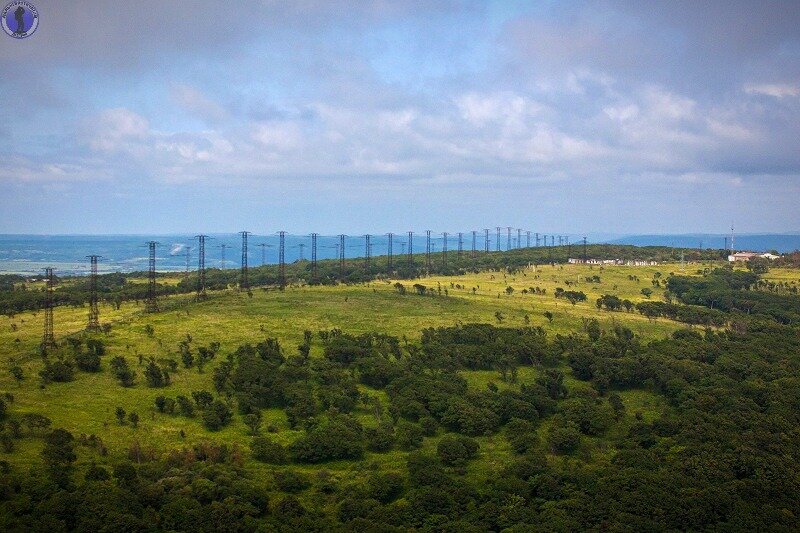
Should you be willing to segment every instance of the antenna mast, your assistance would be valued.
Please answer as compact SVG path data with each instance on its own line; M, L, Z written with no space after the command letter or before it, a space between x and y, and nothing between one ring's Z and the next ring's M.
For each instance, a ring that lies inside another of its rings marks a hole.
M158 311L158 306L156 296L156 283L155 279L156 269L156 246L159 244L155 241L148 241L149 253L148 285L147 297L145 311L149 313Z
M49 267L45 269L46 287L46 295L44 311L45 311L44 322L44 330L42 339L41 348L44 353L49 349L56 347L53 330L53 294L54 282L53 269Z
M206 294L205 290L206 282L205 253L205 240L207 236L203 234L195 236L198 240L198 246L199 250L198 255L198 282L196 292L197 300L205 298Z
M312 281L317 281L318 276L317 257L317 241L318 233L311 233L312 245L312 255L311 259L312 263L311 265L312 269Z
M248 271L248 239L249 231L241 231L240 234L242 238L241 268L240 279L240 289L250 291Z
M97 264L99 256L97 255L86 256L90 259L90 277L89 281L90 295L89 305L90 309L87 330L92 331L97 331L100 329L99 324L99 314L98 305L97 284L98 268Z
M281 289L284 289L286 284L285 265L285 231L279 231L279 285Z

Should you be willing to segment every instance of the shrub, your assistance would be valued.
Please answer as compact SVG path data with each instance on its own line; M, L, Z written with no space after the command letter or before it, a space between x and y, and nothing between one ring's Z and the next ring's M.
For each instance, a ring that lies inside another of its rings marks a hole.
M219 400L214 400L212 404L202 414L204 426L211 431L216 431L229 424L232 418L232 413L228 406L223 402Z
M463 436L458 436L446 435L441 439L437 445L437 454L443 463L450 466L463 466L467 461L475 456L480 445L473 439Z
M304 490L310 486L310 480L307 474L290 469L276 471L274 474L274 478L277 486L281 491L291 493L297 493Z
M283 464L287 462L287 455L285 447L265 436L255 437L251 442L251 454L253 458L261 462L272 464Z

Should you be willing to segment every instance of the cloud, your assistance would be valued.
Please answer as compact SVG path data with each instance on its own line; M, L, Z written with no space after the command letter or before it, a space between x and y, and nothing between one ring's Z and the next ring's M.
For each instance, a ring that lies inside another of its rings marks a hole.
M800 86L785 84L747 84L743 86L744 93L770 96L775 98L794 97L800 96Z
M690 206L726 200L713 189L720 183L740 185L738 190L752 193L751 185L771 175L771 194L784 200L798 186L800 170L800 51L795 4L774 3L757 10L736 2L638 3L615 1L517 5L476 2L258 2L233 6L230 19L213 18L219 3L197 0L176 4L144 0L134 7L100 2L58 3L41 0L40 9L50 22L31 39L0 49L0 90L10 98L0 112L6 160L0 169L1 180L34 188L63 183L92 195L95 178L113 183L114 194L129 194L146 182L170 197L191 181L196 202L219 206L219 196L237 183L259 192L290 192L316 213L328 212L330 201L413 200L417 214L442 217L464 208L469 216L557 217L574 210L575 197L600 198L618 212L632 194ZM447 208L435 203L438 187L447 187ZM365 227L380 214L361 209ZM768 200L745 207L756 217ZM495 196L515 190L508 207ZM220 31L220 27L238 22L242 31ZM786 211L782 218L800 224L797 213Z
M83 124L84 130L89 139L88 143L92 150L111 152L126 150L130 151L149 135L149 123L147 119L136 113L124 108L106 109Z
M206 96L198 90L185 84L178 84L172 87L171 95L174 101L180 106L190 112L211 123L215 123L224 120L228 115L224 108Z

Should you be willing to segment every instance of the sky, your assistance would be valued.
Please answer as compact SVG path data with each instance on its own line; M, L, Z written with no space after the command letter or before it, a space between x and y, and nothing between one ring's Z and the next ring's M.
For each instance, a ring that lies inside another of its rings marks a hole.
M37 31L26 39L0 38L0 233L179 233L251 231L329 234L419 230L456 231L509 226L544 232L680 233L699 232L773 232L800 231L800 1L453 1L323 0L215 2L201 0L124 2L32 0L41 15Z

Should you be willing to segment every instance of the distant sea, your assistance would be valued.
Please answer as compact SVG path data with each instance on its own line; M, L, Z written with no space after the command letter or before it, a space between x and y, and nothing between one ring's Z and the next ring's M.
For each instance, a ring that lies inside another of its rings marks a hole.
M158 241L156 267L160 272L183 271L187 268L187 255L190 270L197 269L197 244L192 235L166 235L0 235L0 272L28 275L42 274L44 267L52 267L58 275L85 275L89 268L87 255L93 254L100 255L99 272L127 272L146 271L148 266L148 252L147 241ZM589 243L630 244L640 246L656 245L683 248L724 248L726 235L720 234L648 235L607 235L589 235ZM206 267L238 268L241 263L241 237L237 234L213 234L206 240ZM764 234L736 235L734 245L737 250L789 252L800 249L800 233L794 234ZM255 266L278 263L278 235L254 235L249 236L248 265ZM306 235L287 235L285 241L285 260L289 263L302 259L311 259L311 238ZM320 235L317 241L317 259L333 259L337 257L339 236ZM365 256L364 236L347 236L345 243L345 256L349 258ZM387 235L373 235L370 240L372 256L387 254L388 240ZM393 255L407 254L407 233L395 235L393 242ZM413 241L413 253L423 253L425 249L425 233L415 233ZM432 251L440 252L444 243L442 236L432 237ZM458 235L450 235L447 240L448 251L458 250ZM464 233L463 250L470 250L472 246L471 233ZM477 233L477 249L482 250L485 244L483 233ZM500 239L501 250L509 247L505 232ZM496 249L496 234L491 234L490 249ZM583 236L569 235L570 242L577 243ZM517 247L516 233L512 233L511 247ZM523 232L521 245L527 245L527 236ZM531 245L535 245L533 235Z

